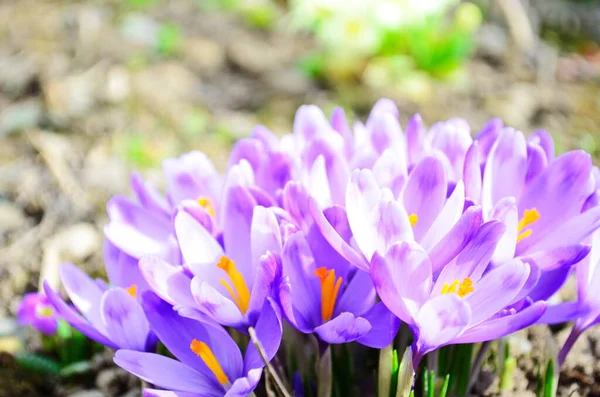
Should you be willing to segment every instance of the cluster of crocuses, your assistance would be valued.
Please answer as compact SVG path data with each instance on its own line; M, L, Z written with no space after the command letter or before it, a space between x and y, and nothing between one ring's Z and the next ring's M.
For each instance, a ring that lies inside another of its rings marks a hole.
M285 321L302 333L315 335L321 346L353 342L380 349L392 344L402 321L412 331L412 363L415 369L425 355L448 344L481 342L497 339L533 324L577 320L574 331L561 355L562 359L578 335L597 321L600 314L600 270L595 269L600 260L600 211L597 171L589 155L579 150L556 156L551 135L541 130L529 137L492 119L473 140L469 126L463 119L452 119L426 128L418 115L411 118L403 131L394 102L383 99L375 105L366 123L356 122L351 128L342 109L335 109L330 120L314 105L299 108L291 133L280 138L261 125L234 146L223 177L203 153L193 152L163 162L167 188L164 195L135 173L130 180L135 198L115 197L106 206L110 220L105 229L105 260L109 283L92 279L72 264L63 265L60 276L74 308L46 284L45 296L59 315L87 336L115 350L115 363L159 389L146 389L147 396L246 396L258 385L265 363L278 353ZM579 285L579 301L550 307L545 301L557 292L576 266ZM230 333L253 333L257 334L243 355ZM159 340L175 358L153 353Z

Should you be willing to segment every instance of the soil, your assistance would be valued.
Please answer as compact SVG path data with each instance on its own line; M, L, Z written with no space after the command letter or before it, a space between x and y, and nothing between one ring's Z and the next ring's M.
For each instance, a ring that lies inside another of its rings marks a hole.
M193 149L205 150L222 170L233 141L249 134L253 126L261 122L280 134L290 130L295 110L302 103L314 103L329 111L338 103L362 118L378 97L387 96L397 101L404 123L416 111L429 123L453 117L465 117L476 132L490 117L502 117L505 123L528 133L543 128L552 133L561 151L581 146L600 159L600 64L597 58L562 53L541 42L532 53L524 53L513 44L503 24L485 24L478 35L478 51L455 82L430 84L417 99L408 100L395 89L373 90L358 83L335 88L309 80L297 67L299 60L317 46L310 38L291 34L283 22L267 31L251 27L235 14L204 10L195 0L155 1L149 6L136 6L134 1L103 0L71 1L18 0L0 2L0 352L0 396L137 396L138 382L111 364L110 353L94 358L94 373L70 385L27 372L17 364L11 353L32 345L31 333L15 324L14 311L23 293L38 289L40 275L57 284L56 265L70 260L94 274L102 275L102 227L106 222L105 203L114 194L129 194L128 180L131 169L141 169L145 177L161 185L160 159ZM591 330L580 339L562 369L559 396L600 396L599 330ZM535 328L512 338L524 347L515 372L514 390L503 392L501 396L533 396L536 366L548 345L565 340L567 329ZM496 395L490 371L485 367L476 386L479 395ZM175 31L170 43L163 35Z

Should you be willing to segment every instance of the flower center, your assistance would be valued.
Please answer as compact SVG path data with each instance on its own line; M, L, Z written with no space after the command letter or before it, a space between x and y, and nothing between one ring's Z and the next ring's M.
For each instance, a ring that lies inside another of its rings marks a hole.
M418 220L418 216L417 215L413 213L414 214L410 214L408 218L411 225L413 227L417 224Z
M519 221L518 226L518 230L519 234L517 237L517 242L518 242L531 235L533 230L529 229L524 229L528 226L536 222L541 216L539 212L538 212L536 208L532 208L532 209L524 211L524 215Z
M462 298L468 294L474 291L472 280L468 276L461 282L458 280L454 280L452 284L444 283L442 289L441 294L455 293Z
M211 217L215 217L215 210L213 205L212 200L207 197L203 196L200 196L197 200L198 204L206 210L207 212Z
M324 267L321 267L316 270L314 274L319 278L321 283L322 303L321 309L323 322L329 321L332 318L337 298L341 284L342 278L340 277L336 279L334 270L328 270Z
M36 310L36 315L37 313L38 317L52 317L54 313L54 311L51 306L42 305L40 306L38 306Z
M241 273L237 269L234 262L226 256L222 256L217 264L217 267L225 271L230 279L233 286L230 285L224 278L220 279L221 284L227 289L235 303L243 314L246 314L249 305L250 297L250 292L246 283Z
M213 373L221 385L229 384L229 379L223 370L216 357L210 348L206 343L193 339L190 345L192 352L199 356L202 360Z
M125 289L133 298L136 298L137 292L137 286L138 285L134 284L129 287Z

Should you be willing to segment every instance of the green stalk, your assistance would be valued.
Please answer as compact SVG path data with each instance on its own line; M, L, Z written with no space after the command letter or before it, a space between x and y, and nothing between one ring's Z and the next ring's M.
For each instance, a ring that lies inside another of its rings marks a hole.
M472 359L473 355L473 344L462 344L457 346L458 353L457 362L458 372L456 375L456 387L455 391L457 396L466 396L468 392L469 386L469 382L470 374L472 373L471 368Z
M333 381L332 376L332 369L331 348L328 344L322 351L319 358L317 366L317 378L318 382L317 393L317 397L331 397L332 393L332 385Z
M500 377L500 390L509 390L513 389L513 374L516 367L516 359L510 355L510 344L506 342L504 344L504 358L502 362L502 369Z
M446 397L446 396L448 392L449 383L450 379L450 374L446 375L445 379L440 391L439 397Z
M435 372L433 371L428 371L427 375L427 379L426 381L428 385L428 391L427 393L428 397L435 397Z
M391 381L393 374L393 352L394 354L393 343L380 350L379 364L378 369L378 380L377 397L390 397Z
M555 397L556 395L558 383L558 377L556 376L558 373L558 368L555 367L554 360L549 360L546 369L545 377L544 382L544 397Z
M413 395L413 387L415 376L415 371L413 365L413 358L412 351L410 347L408 347L405 352L402 359L398 372L398 380L395 397L409 397Z

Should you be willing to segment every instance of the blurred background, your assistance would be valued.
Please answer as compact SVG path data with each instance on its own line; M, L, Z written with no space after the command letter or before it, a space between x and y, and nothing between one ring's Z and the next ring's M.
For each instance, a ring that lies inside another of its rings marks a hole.
M13 312L23 293L37 289L40 274L53 274L58 264L69 260L94 273L102 270L102 226L106 223L105 204L110 195L128 194L129 172L135 168L161 186L160 160L194 149L205 151L222 170L231 145L260 122L278 133L290 133L295 110L303 103L315 103L329 113L338 104L357 117L364 117L377 98L390 97L399 104L403 125L414 112L419 112L427 124L453 117L465 117L475 133L490 117L501 117L505 123L529 133L542 128L553 134L559 151L582 147L600 159L600 2L595 0L507 0L462 2L455 0L37 0L1 0L0 5L0 351L20 349Z

